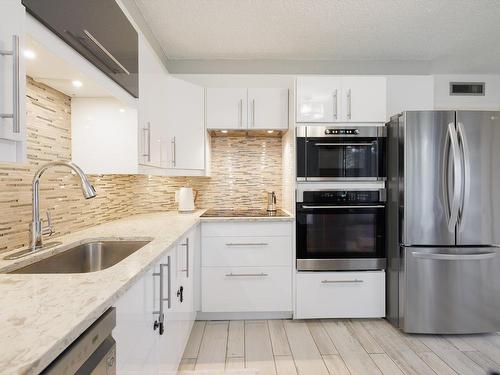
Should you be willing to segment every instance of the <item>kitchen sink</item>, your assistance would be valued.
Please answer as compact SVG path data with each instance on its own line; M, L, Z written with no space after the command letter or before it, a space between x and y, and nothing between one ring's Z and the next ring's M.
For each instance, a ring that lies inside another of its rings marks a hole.
M151 241L144 241L112 240L110 241L92 241L72 247L65 251L16 270L9 272L15 274L81 273L87 273L102 270L111 267L141 248L148 244Z

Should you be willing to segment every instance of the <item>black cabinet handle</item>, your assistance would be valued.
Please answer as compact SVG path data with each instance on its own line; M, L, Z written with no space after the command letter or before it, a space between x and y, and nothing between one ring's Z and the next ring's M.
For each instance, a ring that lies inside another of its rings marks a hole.
M180 300L181 304L183 301L183 290L184 290L183 286L180 286L179 290L177 292L177 296Z

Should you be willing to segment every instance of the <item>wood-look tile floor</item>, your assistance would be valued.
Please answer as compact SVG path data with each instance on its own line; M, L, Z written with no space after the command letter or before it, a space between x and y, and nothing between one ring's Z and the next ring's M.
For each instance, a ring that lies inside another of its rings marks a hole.
M488 374L493 370L500 371L500 334L450 336L426 335L406 335L392 327L387 321L380 319L322 320L303 321L283 320L231 321L196 321L179 368L179 374L230 374L239 369L243 370L242 374L277 375L357 375L386 374L390 375L455 374L463 375Z

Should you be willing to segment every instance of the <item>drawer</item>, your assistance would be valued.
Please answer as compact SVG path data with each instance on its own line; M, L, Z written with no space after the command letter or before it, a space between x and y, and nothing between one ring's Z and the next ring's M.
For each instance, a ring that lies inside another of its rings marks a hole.
M292 272L291 267L226 267L222 268L202 268L202 312L260 312L283 311L292 311Z
M385 271L366 271L364 272L321 272L313 273L303 272L297 273L296 282L296 313L294 317L299 319L318 318L372 318L385 316Z
M205 237L203 241L202 266L206 267L219 266L225 267L230 266L286 266L290 267L292 264L292 248L291 237Z
M246 221L242 222L202 222L202 237L225 236L259 237L264 236L292 236L292 221L279 222L265 221Z

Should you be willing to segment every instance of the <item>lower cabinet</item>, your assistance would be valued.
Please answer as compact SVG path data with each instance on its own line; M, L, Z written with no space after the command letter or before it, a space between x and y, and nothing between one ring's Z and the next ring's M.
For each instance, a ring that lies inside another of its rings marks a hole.
M194 308L194 290L195 284L194 251L190 247L196 245L196 238L199 230L199 226L191 230L160 258L158 262L143 275L115 304L117 315L117 322L113 335L117 343L117 374L158 374L171 373L176 371L181 360L183 352L188 340L195 317L196 312Z
M361 271L359 272L298 272L296 276L296 309L294 317L298 319L329 318L368 318L385 317L385 271Z
M237 222L202 222L202 242L203 246L201 276L202 286L202 312L211 313L288 312L293 311L292 300L292 267L293 257L291 231L292 227L291 222L255 222L242 220Z

